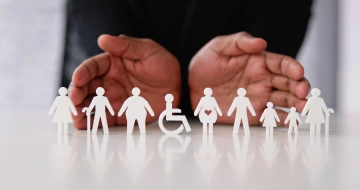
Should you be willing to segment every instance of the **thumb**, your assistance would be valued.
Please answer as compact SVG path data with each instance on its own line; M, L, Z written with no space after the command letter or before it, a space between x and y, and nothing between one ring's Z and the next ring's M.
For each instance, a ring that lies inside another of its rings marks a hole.
M115 36L104 34L105 35L101 35L98 39L98 44L101 49L107 52L116 56L120 56L129 59L145 59L150 56L155 52L159 50L160 46L155 42L151 40L147 39L139 39L126 36L125 35Z
M223 36L219 36L210 41L208 45L210 48L223 55L230 56L237 56L245 54L250 54L259 53L265 50L267 45L266 41L264 39L251 36L249 33L245 32L240 32L234 34Z

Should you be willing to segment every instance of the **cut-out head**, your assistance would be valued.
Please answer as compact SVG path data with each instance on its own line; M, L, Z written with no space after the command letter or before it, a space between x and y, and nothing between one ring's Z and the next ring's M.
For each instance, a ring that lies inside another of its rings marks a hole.
M172 103L174 99L174 96L171 94L167 94L165 97L166 102L168 103Z
M100 87L99 86L96 90L96 94L99 96L103 96L105 93L105 92L104 88Z
M59 95L64 96L66 96L68 92L67 89L68 88L62 87L58 90Z
M211 96L213 92L211 88L205 88L204 91L204 95L207 96Z
M296 108L295 107L291 107L290 111L292 112L296 112Z
M315 88L311 90L311 92L312 96L317 97L319 97L321 93L321 91L317 88Z
M245 89L244 88L240 88L237 90L237 94L240 96L244 97L246 94L247 93Z
M135 86L132 90L132 94L135 96L139 96L140 92L140 89L136 87Z
M267 105L268 108L273 108L273 103L272 102L268 102Z

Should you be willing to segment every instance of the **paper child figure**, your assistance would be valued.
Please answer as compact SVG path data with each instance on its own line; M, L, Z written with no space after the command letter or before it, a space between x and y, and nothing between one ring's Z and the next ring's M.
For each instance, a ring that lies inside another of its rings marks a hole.
M245 134L249 135L250 133L248 121L247 110L248 108L252 116L256 116L256 114L251 104L249 99L246 97L245 96L247 92L246 91L244 88L239 88L237 92L238 96L238 97L235 98L229 110L227 115L230 116L236 108L236 114L235 118L233 134L236 135L237 135L239 131L240 124L241 120L243 125L244 130L244 134Z
M168 94L165 96L166 106L166 111L165 109L166 115L166 121L182 121L186 131L189 132L191 131L191 129L187 119L186 120L186 116L182 115L173 115L173 113L181 113L181 110L177 108L172 108L172 103L174 99L173 95L172 94Z
M101 119L104 132L105 135L109 134L107 121L106 114L106 108L107 108L112 116L114 116L114 111L111 106L107 98L107 97L104 96L105 92L105 91L102 87L98 87L96 90L96 92L97 96L93 98L93 99L87 111L87 115L91 115L90 114L93 108L95 107L95 113L93 126L92 133L93 135L97 134L97 131L100 119Z
M135 122L135 120L137 120L141 134L146 134L146 128L145 130L147 110L149 112L151 116L154 116L154 113L148 102L143 97L139 96L140 94L140 89L136 87L132 89L132 92L133 96L129 97L123 104L118 114L119 118L126 110L127 126L127 133L128 135L132 134Z
M72 102L68 96L66 96L68 92L66 87L61 87L58 91L58 92L60 96L57 96L50 109L48 113L51 116L56 109L56 112L53 121L58 123L58 134L63 134L61 133L67 134L68 132L68 123L72 122L71 112L76 116L77 116L77 112ZM63 132L62 128L64 128Z
M280 120L274 108L273 107L273 103L269 102L268 101L267 106L268 108L265 109L260 119L260 122L263 122L263 127L266 127L266 135L273 135L273 131L274 127L277 127L276 121L280 122Z
M203 134L206 135L207 133L207 127L209 127L209 134L212 135L213 133L213 124L216 122L218 113L222 117L222 113L219 107L215 98L211 96L213 92L211 88L205 88L204 93L205 96L201 98L199 103L195 110L194 115L195 116L199 115L200 120L203 125Z
M294 107L293 106L290 110L290 112L287 117L285 121L285 125L286 124L290 121L288 132L288 135L291 135L292 134L292 130L294 127L294 134L297 135L298 135L298 127L297 122L298 120L299 124L301 124L301 120L296 112L296 108Z
M325 120L325 116L331 115L329 110L325 104L324 100L320 97L321 92L319 89L315 88L311 90L312 97L309 98L301 114L303 116L305 116L307 112L309 114L308 115L306 119L306 123L310 123L310 135L315 134L315 126L316 128L316 134L320 135L321 133L321 124L326 122ZM326 115L324 116L323 111Z

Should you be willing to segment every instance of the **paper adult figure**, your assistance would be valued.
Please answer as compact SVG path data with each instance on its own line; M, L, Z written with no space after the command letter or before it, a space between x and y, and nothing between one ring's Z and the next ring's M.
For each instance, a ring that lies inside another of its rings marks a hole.
M57 96L50 109L48 114L51 116L56 109L55 115L53 121L58 123L58 134L63 134L61 133L67 134L68 132L68 123L72 123L71 111L76 117L77 113L77 112L72 102L68 96L66 96L68 92L66 87L61 87L58 91L58 92L60 96ZM64 129L62 132L62 128Z
M101 119L104 132L105 135L109 134L107 121L106 114L106 108L107 108L112 116L114 116L114 111L111 106L108 99L104 96L105 92L105 91L102 87L98 87L96 90L96 92L97 96L94 97L87 111L87 113L89 116L93 108L95 107L95 113L93 125L92 134L97 134L97 131L100 119Z
M227 115L230 116L236 108L236 113L234 125L233 134L236 135L238 134L241 121L242 121L243 126L244 130L244 134L250 134L249 126L248 122L247 109L249 109L249 110L252 115L252 116L256 116L256 114L249 99L250 98L245 97L246 93L247 93L245 89L243 88L239 88L237 92L238 96L234 100L229 110Z
M267 103L267 107L264 111L260 119L260 122L263 122L263 127L266 127L266 135L273 135L274 126L275 127L277 127L276 121L280 122L280 120L274 108L273 107L273 103L269 102Z
M154 116L154 113L148 102L143 97L139 96L140 94L140 89L136 87L132 89L132 92L133 96L129 97L123 104L118 114L119 118L126 110L127 126L127 133L128 135L132 134L135 122L135 120L137 120L141 134L146 134L146 128L145 130L147 110L149 112L151 116Z
M177 108L173 108L172 105L172 101L173 103L174 98L172 94L168 94L165 96L166 106L166 110L163 112L166 112L166 121L182 121L183 123L183 125L186 131L189 132L191 131L191 129L187 119L186 116L182 115L173 115L173 113L181 113L181 110Z
M326 122L324 117L326 116L330 115L329 109L327 107L324 101L320 96L321 92L318 88L315 88L311 90L312 97L309 98L301 114L303 116L305 116L307 112L308 114L306 119L306 123L310 123L310 134L315 134L315 127L316 129L316 134L321 134L321 124ZM324 116L323 111L326 115Z
M218 113L222 117L222 113L219 107L215 98L211 96L213 92L211 88L205 88L204 90L204 94L205 96L201 98L199 103L196 108L194 112L194 116L197 116L199 113L199 117L202 124L203 122L203 134L207 134L207 129L209 126L209 134L212 135L213 133L213 124L216 122Z
M298 126L297 122L299 122L299 124L301 124L301 120L297 113L296 112L296 108L294 107L293 106L290 110L290 112L287 117L284 123L286 124L290 121L289 125L288 134L289 135L293 134L292 133L293 127L294 129L294 134L297 135L298 133Z

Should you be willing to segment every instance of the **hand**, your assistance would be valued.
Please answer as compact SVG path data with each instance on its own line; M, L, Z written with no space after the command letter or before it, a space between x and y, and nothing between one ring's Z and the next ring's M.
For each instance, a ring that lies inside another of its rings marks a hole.
M148 100L156 115L159 115L165 108L165 103L164 96L169 93L174 95L173 106L178 106L180 95L180 67L177 59L161 46L152 40L132 38L122 35L118 37L107 35L101 35L98 40L98 45L106 52L85 60L75 71L72 78L72 87L69 95L76 108L80 109L89 105L92 99L95 95L96 88L102 86L105 90L105 94L114 110L119 110L126 99L131 96L133 87L138 87L141 91L141 96ZM78 116L73 118L75 127L79 129L86 129L86 119L82 113ZM126 125L126 117L107 117L109 126L118 125ZM147 122L155 121L158 118L148 117Z
M273 102L274 106L289 107L295 106L298 110L302 110L306 102L305 98L309 91L309 85L304 76L304 69L301 64L291 58L286 56L265 51L266 43L263 39L255 38L244 32L240 32L232 35L216 37L203 47L192 59L189 68L189 80L191 103L193 107L199 102L200 98L204 96L203 92L204 88L209 87L213 89L213 95L219 103L220 109L224 110L228 110L232 102L237 95L238 88L242 87L247 90L247 96L250 100L256 113L262 113L266 107L267 102ZM234 124L235 114L230 117L219 117L217 121L219 123ZM255 117L249 117L249 125L260 125L259 121L260 115ZM284 121L287 115L284 111L276 110L282 121Z

